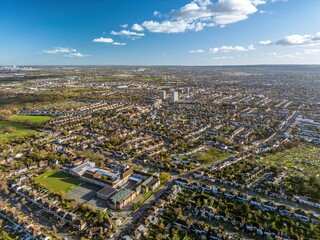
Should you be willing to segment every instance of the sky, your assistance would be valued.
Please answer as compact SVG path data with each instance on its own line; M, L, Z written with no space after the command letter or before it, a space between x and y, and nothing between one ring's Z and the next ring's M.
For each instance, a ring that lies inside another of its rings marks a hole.
M0 0L0 65L244 65L267 64L320 64L320 0L314 0L53 0Z

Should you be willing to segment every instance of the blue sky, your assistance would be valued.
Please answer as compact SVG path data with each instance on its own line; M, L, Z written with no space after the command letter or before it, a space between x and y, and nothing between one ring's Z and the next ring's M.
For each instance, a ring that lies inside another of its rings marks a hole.
M320 0L116 0L1 0L0 5L0 65L65 65L89 64L110 65L210 65L265 64L320 64Z

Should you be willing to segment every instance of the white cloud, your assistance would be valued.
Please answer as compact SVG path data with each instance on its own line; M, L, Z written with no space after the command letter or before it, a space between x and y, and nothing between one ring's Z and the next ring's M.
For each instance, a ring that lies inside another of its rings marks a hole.
M259 56L279 56L279 53L275 52L267 52L269 53L264 53Z
M118 46L122 46L126 45L126 43L120 42L116 42L111 38L107 38L99 37L101 38L96 38L91 41L98 43L103 43L110 44Z
M211 53L218 53L220 50L220 48L216 47L214 48L210 48L209 51Z
M235 57L231 56L222 56L220 57L215 57L212 59L217 60L224 60L231 59L235 59Z
M143 33L139 33L126 30L122 30L118 32L114 31L110 31L112 32L109 34L117 36L121 36L129 38L139 38L145 36L145 34Z
M259 5L266 4L266 1L264 0L252 0L252 2L255 6Z
M90 55L86 55L82 54L75 49L60 47L55 47L54 49L48 50L42 50L42 53L49 54L56 54L61 56L63 54L64 57L85 57Z
M136 32L132 32L124 30L119 32L113 31L110 33L113 35L124 36L133 39L144 36L144 33L138 33L145 30L156 33L179 33L189 31L199 31L209 27L219 26L222 28L229 24L231 24L248 19L250 15L254 14L258 12L263 13L270 13L270 12L261 10L259 11L258 7L267 3L268 2L285 1L287 0L192 0L180 8L171 10L169 13L163 14L158 11L153 11L153 16L162 19L158 21L152 20L148 20L141 23L141 24L136 23L130 28ZM122 28L127 28L128 24L121 25Z
M251 15L258 12L257 6L267 3L263 0L218 0L216 3L211 0L194 0L177 10L172 10L167 17L168 19L161 21L144 21L141 25L149 31L159 33L175 33L184 32L189 30L196 31L202 30L206 27L213 27L217 25L225 25L235 23L246 19ZM165 16L156 11L155 11L153 16L161 17Z
M161 16L161 13L158 11L154 11L153 15L156 17Z
M258 45L263 46L268 46L273 44L274 43L270 40L262 40L264 41L260 41L258 44Z
M304 54L311 55L320 55L320 49L307 49L309 50L304 50Z
M276 42L277 45L288 46L313 46L320 45L320 32L319 32L314 35L298 35L300 34L291 35L287 36L280 40Z
M144 29L141 25L137 24L135 24L132 26L132 30L140 32L144 31Z
M198 50L191 50L188 52L193 53L204 53L205 51L201 49L196 49Z
M162 22L150 21L146 21L142 23L142 26L146 28L148 31L156 33L177 33L184 32L188 30L199 31L203 30L206 27L214 26L214 24L212 23L192 22L194 23L183 21L185 20L169 21L167 20Z
M269 15L274 13L270 11L260 10L259 13L264 14L269 14Z
M280 45L303 45L311 43L312 37L311 35L289 35L291 36L286 36L285 38L278 41L277 44Z
M315 60L318 61L319 59L320 53L320 49L308 49L301 51L297 52L283 53L279 53L273 52L275 53L268 53L260 55L262 56L269 56L274 57L280 59L287 59L304 60L304 61L308 60L312 62Z
M55 47L54 49L48 50L42 50L43 53L48 54L53 54L66 53L70 53L75 52L78 50L74 49L59 47Z
M107 38L99 37L101 38L96 38L92 40L93 42L100 43L113 43L114 42L112 38Z
M252 51L256 50L254 45L252 44L248 46L248 50L251 51Z
M220 52L224 53L235 52L242 52L251 51L255 50L255 49L254 45L249 45L248 47L238 46L226 46L211 48L209 50L210 53L216 53Z
M305 60L311 61L311 64L314 60L318 61L319 59L320 53L320 49L308 49L301 51L297 52L283 53L279 53L275 52L260 54L265 57L265 56L272 57L275 59L287 59L302 60L307 61Z
M68 57L86 57L90 55L85 55L78 52L74 53L71 53L63 56Z
M155 21L146 21L142 23L142 26L149 30L147 31L158 33L175 33L184 32L187 30L193 29L192 28L192 26L188 23L182 20L178 21L164 21L160 23Z
M114 42L111 44L118 46L122 46L126 45L126 43Z
M318 34L317 32L313 38L313 40L317 40L320 41L320 32L318 32Z

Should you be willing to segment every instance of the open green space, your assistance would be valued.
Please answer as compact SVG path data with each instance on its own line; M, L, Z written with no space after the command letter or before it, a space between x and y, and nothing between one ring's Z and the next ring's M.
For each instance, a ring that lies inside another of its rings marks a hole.
M304 196L311 198L316 200L320 198L320 148L312 145L302 144L300 146L277 153L276 154L268 155L258 160L258 163L263 164L267 166L271 166L278 171L286 173L287 177L282 180L277 186L273 185L272 186L268 186L270 190L276 191L280 188L285 190L287 193L295 195Z
M153 79L154 78L147 76L145 76L140 79L143 81L152 81Z
M37 116L21 115L12 115L14 116L10 117L10 120L15 121L27 121L37 123L41 123L46 122L52 119L54 117L50 116Z
M66 193L78 186L82 183L82 181L75 177L63 172L58 172L54 170L43 174L35 179L35 182L40 184L42 185L49 190L50 190L56 193L60 193L62 192Z
M211 164L218 161L228 157L231 155L228 152L222 151L218 149L211 149L208 151L203 153L198 156L198 161L208 164Z
M0 143L1 143L14 140L16 138L21 137L25 137L32 134L35 134L40 133L33 128L33 127L26 124L19 123L7 121L0 121Z
M302 144L300 146L270 155L268 155L258 160L258 161L267 166L275 166L279 168L285 167L289 173L294 173L302 176L308 177L312 175L320 176L320 148L312 145Z
M189 119L185 118L181 118L179 119L177 120L184 123L189 121Z

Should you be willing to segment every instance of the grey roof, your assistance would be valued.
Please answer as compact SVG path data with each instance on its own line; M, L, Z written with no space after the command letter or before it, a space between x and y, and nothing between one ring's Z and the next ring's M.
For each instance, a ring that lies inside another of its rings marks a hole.
M124 189L126 188L122 189L110 198L111 201L116 202L120 202L125 199L133 193L133 191L129 189Z
M91 168L95 165L93 162L87 162L85 163L84 163L78 166L73 168L72 170L77 173L80 173L85 171Z
M107 197L109 196L117 190L115 189L114 188L110 186L106 186L105 188L101 189L98 193L98 194L103 195Z

